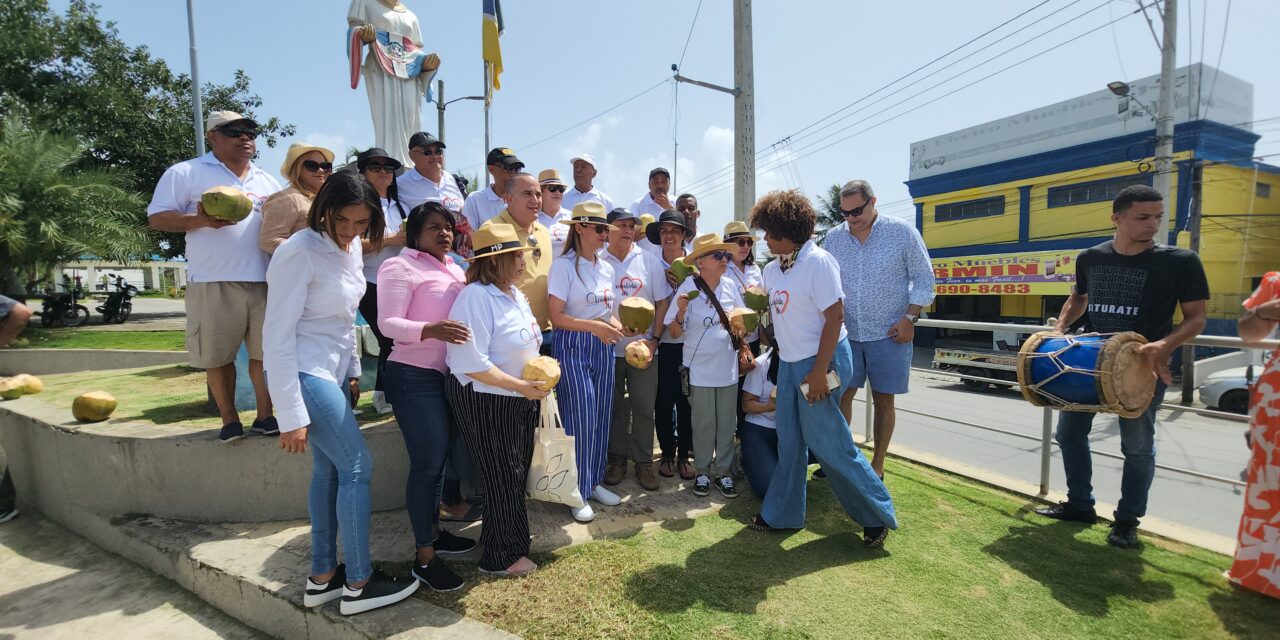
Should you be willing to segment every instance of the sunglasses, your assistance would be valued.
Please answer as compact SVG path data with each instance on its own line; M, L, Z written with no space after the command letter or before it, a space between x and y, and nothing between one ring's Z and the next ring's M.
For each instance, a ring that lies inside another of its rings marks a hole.
M727 260L731 259L732 255L729 251L718 250L710 252L706 255L710 257L717 260Z
M869 200L862 205L849 210L840 209L844 217L856 217L862 215L863 211L873 202Z
M520 172L523 168L523 164L518 166L510 167L500 167L503 171L509 174L514 174Z
M379 164L375 163L373 164L366 165L365 170L366 171L374 173L394 173L398 167L387 164Z
M736 244L740 247L744 247L753 246L755 240L747 238L741 238L736 240Z
M247 135L250 140L253 140L260 135L260 130L253 128L231 127L222 127L217 130L224 136L237 139Z
M304 160L302 165L305 170L311 172L323 171L327 173L331 173L333 168L332 162L318 162L310 160Z
M563 193L566 191L566 187L561 185L546 185L545 187L549 192L556 193Z
M594 225L587 225L590 229L594 230L598 234L607 234L610 230L608 226L604 224L596 224Z
M444 156L444 149L436 147L426 149L418 147L414 150L421 154L427 156Z

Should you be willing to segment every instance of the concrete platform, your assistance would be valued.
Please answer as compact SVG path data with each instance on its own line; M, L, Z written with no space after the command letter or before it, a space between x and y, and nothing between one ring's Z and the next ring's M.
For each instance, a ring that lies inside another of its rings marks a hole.
M0 349L0 375L14 375L20 373L43 375L89 371L125 369L158 365L183 364L188 362L187 351L163 351L95 349Z

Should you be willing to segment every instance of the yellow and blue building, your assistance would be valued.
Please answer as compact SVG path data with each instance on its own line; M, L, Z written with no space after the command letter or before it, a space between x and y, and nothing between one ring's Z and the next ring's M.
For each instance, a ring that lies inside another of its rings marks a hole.
M1057 314L1074 281L1074 256L1082 250L1112 237L1111 202L1118 191L1131 184L1154 184L1154 106L1158 90L1158 76L1133 82L1125 98L1105 90L912 144L911 176L907 184L915 206L915 219L934 260L938 297L929 315L934 318L1005 322L1040 322ZM1266 272L1280 269L1280 168L1260 161L1252 113L1252 87L1242 80L1199 64L1178 70L1175 79L1175 120L1173 202L1165 204L1170 223L1168 243L1191 248L1198 227L1198 248L1211 286L1208 333L1234 335L1241 304Z

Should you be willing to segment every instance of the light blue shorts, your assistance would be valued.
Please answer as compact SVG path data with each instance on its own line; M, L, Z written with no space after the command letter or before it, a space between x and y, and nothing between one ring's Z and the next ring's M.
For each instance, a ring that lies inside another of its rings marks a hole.
M872 391L894 395L907 393L913 349L912 342L900 344L889 338L865 342L849 340L853 360L851 388L862 388L869 378Z

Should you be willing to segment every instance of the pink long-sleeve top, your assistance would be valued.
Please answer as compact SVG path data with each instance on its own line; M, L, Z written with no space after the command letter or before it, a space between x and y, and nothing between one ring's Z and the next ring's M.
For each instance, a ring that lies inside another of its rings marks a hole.
M434 369L446 373L446 342L434 339L422 339L422 331L425 326L448 318L455 299L466 283L464 271L447 255L443 263L426 252L405 248L399 255L385 261L379 270L377 280L378 326L383 334L394 341L394 348L388 360L417 367Z

